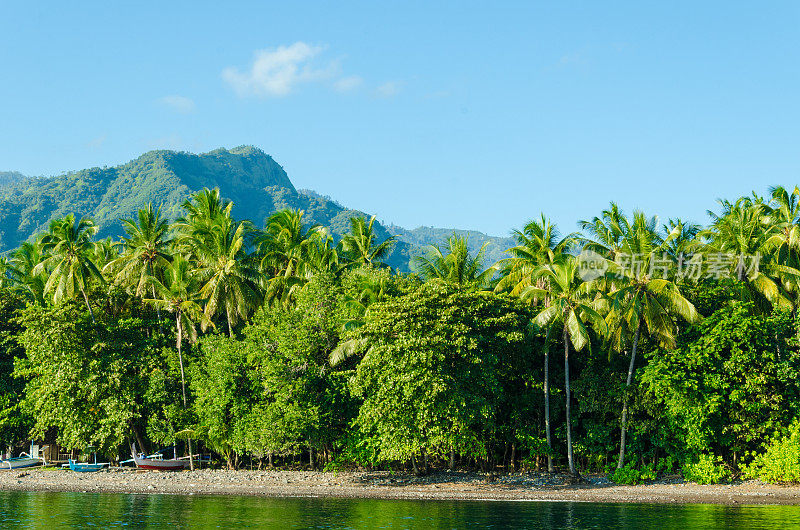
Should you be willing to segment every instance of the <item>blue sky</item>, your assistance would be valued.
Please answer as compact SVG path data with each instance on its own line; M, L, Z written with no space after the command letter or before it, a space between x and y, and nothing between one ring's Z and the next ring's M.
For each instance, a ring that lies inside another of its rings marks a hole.
M309 2L84 2L80 4L0 1L0 168L38 175L124 162L154 148L202 151L253 143L281 162L297 187L310 188L398 225L471 228L502 236L543 211L567 231L575 230L577 220L597 214L612 201L656 215L703 221L718 197L732 198L776 184L796 185L800 171L800 3L794 2Z

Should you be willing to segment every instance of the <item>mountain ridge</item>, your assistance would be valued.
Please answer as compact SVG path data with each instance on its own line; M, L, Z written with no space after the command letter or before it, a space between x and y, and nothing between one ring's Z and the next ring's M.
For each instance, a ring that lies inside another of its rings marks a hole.
M307 221L327 226L337 238L348 231L350 216L369 216L364 212L348 208L337 201L314 191L296 189L283 167L268 154L256 147L246 145L230 149L220 148L204 153L195 154L183 151L157 150L149 151L126 163L111 167L96 167L45 177L28 177L17 172L0 172L0 253L15 248L25 240L46 228L50 220L72 213L93 218L99 227L98 237L118 236L123 233L119 219L129 217L149 202L161 207L165 216L173 220L181 214L180 205L193 193L205 187L218 187L222 195L234 202L234 215L238 218L248 218L261 227L270 213L283 208L304 209ZM487 263L494 261L510 246L510 239L494 237L475 231L420 227L410 230L391 224L387 226L380 224L375 230L382 239L396 234L399 242L387 260L389 264L401 270L409 270L410 258L423 252L426 245L442 243L452 233L470 235L471 246L477 247L487 241Z

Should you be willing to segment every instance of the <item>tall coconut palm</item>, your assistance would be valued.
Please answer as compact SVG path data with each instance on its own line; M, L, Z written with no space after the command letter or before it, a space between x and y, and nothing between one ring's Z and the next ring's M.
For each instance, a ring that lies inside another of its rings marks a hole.
M244 251L245 238L250 228L247 222L234 222L225 218L221 218L206 230L201 230L189 237L186 243L198 262L198 276L204 282L201 293L206 300L205 313L210 320L222 313L226 319L229 336L233 337L233 329L239 320L246 320L253 311L258 308L262 300L261 294L258 284L258 272Z
M638 346L642 331L669 349L675 346L676 325L673 318L678 317L690 323L698 322L700 317L695 308L680 292L677 286L670 278L671 259L666 258L670 243L686 232L683 224L677 222L664 239L656 232L655 224L641 212L636 212L632 223L628 224L621 248L628 255L636 258L642 262L637 267L617 267L612 269L614 290L610 291L611 309L606 319L609 326L609 338L618 351L626 350L628 337L633 332L621 419L621 430L618 469L624 465L628 410L628 391L633 381Z
M543 266L535 273L535 277L547 278L545 289L529 285L520 294L521 300L549 297L550 305L537 314L533 323L543 329L556 329L560 325L564 348L565 408L568 465L570 474L577 475L573 452L571 421L571 398L569 366L570 343L576 352L590 345L590 337L587 325L595 327L602 336L606 334L606 323L596 308L594 289L591 283L583 282L579 275L579 265L577 259L572 256L566 255L552 263Z
M147 277L147 284L152 287L155 297L151 299L145 299L145 302L166 310L174 315L176 328L176 344L181 375L182 394L184 407L187 408L187 403L184 366L182 354L182 344L184 339L188 339L192 343L197 341L197 324L204 330L213 324L204 312L201 305L203 298L201 290L201 283L192 268L191 264L179 254L163 270L163 275L160 279L154 276Z
M154 209L152 204L147 204L146 208L138 210L136 217L121 220L126 234L122 239L124 253L104 267L104 272L112 273L121 284L128 287L135 296L143 297L148 287L149 278L161 278L161 272L169 263L171 259L170 246L171 242L167 237L169 222L161 216L160 209ZM150 295L155 296L152 285L150 285Z
M356 264L376 265L381 266L385 265L381 260L385 259L389 254L397 241L396 236L391 236L379 243L374 226L377 217L373 216L367 221L362 217L350 217L350 232L344 236L341 242L343 250L351 261Z
M431 245L426 255L416 257L411 261L423 278L427 280L436 278L460 287L475 289L481 289L488 286L499 266L495 264L486 269L483 269L486 243L482 245L474 256L470 252L467 237L454 234L448 238L445 253L439 245Z
M194 274L190 263L184 259L181 255L177 255L164 269L161 279L151 276L147 279L147 283L151 285L156 297L144 301L170 312L175 316L176 332L176 342L181 378L182 400L184 409L188 409L188 404L186 390L185 371L182 353L182 345L184 337L192 343L197 342L197 324L203 329L214 325L203 311L201 305L202 295L200 289L200 283ZM192 447L191 438L187 436L191 466L193 470Z
M545 289L547 280L541 276L534 278L534 274L542 265L550 264L561 258L564 251L573 245L577 239L576 234L570 234L563 238L560 237L557 227L542 214L540 220L533 220L526 224L522 231L515 230L513 234L518 244L507 252L513 257L501 261L502 275L495 289L496 292L509 290L512 296L517 296L528 287L533 286ZM550 334L546 332L544 348L544 379L543 383L544 401L545 431L548 450L547 460L548 472L553 472L550 414L549 352L550 346ZM550 305L549 299L545 298L545 308ZM532 304L537 304L538 300L532 298Z
M84 218L77 222L72 214L64 218L51 221L48 232L42 239L42 250L49 255L34 268L34 275L46 270L51 271L44 288L45 294L51 295L55 304L74 297L77 293L81 293L93 321L94 313L87 293L93 279L102 282L104 278L93 260L94 244L90 238L98 231L96 225L89 219Z
M583 222L582 226L592 237L586 247L600 252L612 262L612 268L603 283L611 288L606 297L612 302L606 320L610 344L619 352L625 351L631 340L630 357L621 417L620 449L618 467L624 465L628 410L628 391L633 382L638 346L642 330L667 347L674 347L676 328L673 315L694 323L700 318L692 304L682 296L672 279L672 266L683 251L694 245L698 230L696 226L672 220L664 227L663 237L657 229L658 223L656 216L647 216L641 211L634 211L632 219L628 219L617 205L612 203L611 208L589 223Z

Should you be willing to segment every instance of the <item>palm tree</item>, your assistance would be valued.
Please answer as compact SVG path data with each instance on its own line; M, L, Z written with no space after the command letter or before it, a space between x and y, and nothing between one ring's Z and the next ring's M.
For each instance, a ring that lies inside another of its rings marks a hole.
M256 238L258 253L261 258L260 268L271 276L302 277L306 275L306 262L314 245L315 236L324 230L318 225L307 226L303 219L305 212L301 210L285 209L273 213L267 221L265 231Z
M101 271L111 262L118 258L120 253L119 251L120 243L110 238L106 238L95 242L92 251L91 256L95 264Z
M201 292L201 285L189 262L179 254L175 256L173 260L163 271L163 281L153 276L147 277L147 282L155 293L155 297L151 299L145 299L145 302L168 311L175 316L176 332L176 340L181 376L182 391L184 408L187 407L184 366L182 355L182 343L185 336L192 343L197 341L197 323L204 330L213 323L202 310L201 303L203 299Z
M383 301L386 297L389 284L389 272L385 269L377 269L365 265L357 269L352 269L344 281L349 287L343 299L342 306L346 315L342 322L342 332L346 332L356 330L363 326L369 317L369 309L373 304ZM351 357L364 354L370 348L366 339L362 337L355 337L339 341L338 345L333 349L329 357L329 364L335 367Z
M314 274L324 272L336 274L340 272L339 259L341 246L335 244L335 240L328 230L323 228L316 232L311 239L312 244L308 247L306 260L308 269Z
M771 188L772 201L765 209L767 213L763 222L768 226L767 231L771 235L764 245L765 251L769 253L768 271L779 281L787 294L793 297L792 307L795 314L800 304L800 188L796 187L790 192L781 186Z
M617 205L613 203L609 210L604 211L601 218L595 217L591 223L581 223L594 239L588 241L586 247L601 252L610 260L616 260L607 277L600 280L611 289L607 296L611 301L611 308L606 318L611 343L619 351L625 351L629 337L632 344L621 418L620 450L618 468L624 465L628 408L628 391L633 381L637 351L642 329L666 347L674 347L676 330L673 314L695 323L700 318L693 305L682 296L674 282L670 280L672 264L681 258L681 254L694 246L699 227L671 219L663 229L664 235L659 234L657 218L648 216L641 211L634 211L632 219L628 219Z
M199 230L208 230L220 217L227 218L231 218L232 202L221 197L219 188L210 189L204 188L185 201L182 206L186 213L183 217L179 218L176 222L176 228L183 233L190 234Z
M772 251L775 245L775 237L780 234L780 225L770 223L770 209L761 197L743 197L732 203L726 200L719 201L722 208L722 213L708 212L712 219L712 225L699 234L709 241L704 248L711 255L716 253L732 257L725 273L734 274L743 287L741 293L744 298L754 300L761 311L768 311L760 299L761 296L776 307L791 307L791 303L780 285L775 279L780 277L780 272L772 270L777 263L766 261L758 270L754 270L749 274L743 265L747 260L756 259L761 257L772 258Z
M46 256L42 251L41 236L32 242L26 241L14 252L10 261L11 268L9 270L15 289L22 293L29 300L40 305L44 305L44 291L48 276L48 270L34 272L38 264L43 261Z
M338 254L335 249L331 248L332 240L319 225L308 226L303 222L304 211L287 209L273 213L267 221L265 230L255 239L257 254L260 258L259 269L269 277L266 287L268 300L281 300L287 305L293 300L297 290L304 285L312 273L315 264L321 267L334 262L338 263Z
M513 256L502 261L503 274L495 289L496 293L509 289L512 296L518 296L526 288L530 286L546 288L546 278L542 277L534 278L534 274L542 265L550 264L560 258L565 250L574 244L577 238L574 233L560 239L557 227L542 214L540 220L533 220L526 224L522 231L515 230L513 234L518 244L507 252ZM548 472L553 472L550 416L549 367L550 334L546 333L544 348L544 406L546 443L549 451L547 457ZM545 308L550 305L549 299L545 298ZM535 298L531 300L534 305L539 302Z
M205 313L210 320L220 313L225 314L229 336L233 337L233 327L241 319L246 320L251 312L258 308L262 299L258 283L259 279L257 270L253 267L244 250L245 237L250 228L247 222L235 222L226 218L219 218L209 229L200 231L189 237L186 243L198 261L198 276L205 282L200 292L206 300Z
M602 316L597 312L592 283L583 282L579 276L579 264L574 256L566 255L552 263L542 266L534 274L535 278L542 277L547 279L545 289L529 285L519 294L522 301L534 298L549 297L550 305L537 314L533 324L543 329L555 329L557 325L562 325L562 336L564 344L564 364L567 449L569 472L573 475L577 475L574 461L570 413L571 407L571 398L569 368L570 343L576 352L591 344L587 323L596 328L602 336L606 331L606 324Z
M175 315L176 329L176 342L181 378L182 401L184 409L188 409L186 390L185 371L182 355L182 343L185 334L191 343L197 342L197 323L204 330L209 326L213 326L213 322L206 316L200 305L201 297L198 280L193 274L190 263L184 259L181 255L177 255L163 270L163 282L151 275L146 282L152 286L155 298L144 301L165 309ZM190 467L194 470L192 442L191 437L187 436Z
M372 216L367 222L364 217L350 217L350 232L344 236L341 242L344 251L353 263L382 266L386 265L381 260L388 256L397 241L396 236L392 235L380 243L377 243L377 235L374 228L376 217Z
M171 257L169 246L171 242L166 238L169 227L168 221L161 217L160 209L154 209L151 203L143 209L138 210L136 218L122 219L123 227L126 233L122 240L124 253L104 267L104 271L112 272L122 284L130 287L133 294L140 297L144 296L150 277L161 278L160 272L169 264ZM150 284L151 294L154 298L153 284Z
M590 221L583 220L578 223L582 230L589 234L590 239L586 240L584 248L597 252L606 256L609 260L614 261L618 252L620 252L625 233L629 230L629 222L617 203L611 202L609 209L603 211L600 217L596 216Z
M454 234L447 239L447 255L443 252L441 247L437 245L430 246L427 255L415 257L412 262L423 278L427 280L436 278L457 286L466 288L481 289L488 286L494 274L499 267L497 265L493 265L487 269L483 269L486 244L485 242L474 256L470 253L467 237Z
M771 204L766 208L767 218L766 220L772 227L767 231L772 234L771 238L767 241L766 246L778 252L800 252L800 188L796 186L791 192L780 186L770 188L772 199Z
M683 259L689 254L701 246L698 236L702 230L700 225L684 221L679 218L675 219L669 219L667 223L662 227L662 232L661 236L667 243L665 250L675 263Z
M94 245L90 238L98 231L96 225L89 219L84 218L76 223L74 216L71 214L64 218L51 221L48 232L42 239L42 251L49 255L34 268L34 275L47 270L51 271L44 288L45 294L52 294L54 304L73 297L79 292L82 296L94 322L94 315L87 292L93 278L103 282L102 274L93 260Z
M669 267L671 259L665 261L671 243L687 232L684 223L674 223L672 230L662 239L656 231L654 218L648 218L641 212L635 212L633 222L628 223L621 246L622 251L629 256L636 257L642 262L636 267L615 267L612 272L614 289L609 294L612 304L607 319L610 340L619 352L624 350L632 330L633 334L621 420L620 450L618 468L624 465L628 408L628 392L633 380L638 345L642 330L667 348L674 348L677 331L673 315L692 323L699 321L700 317L692 303L683 297L675 283L669 277Z
M0 257L0 289L5 289L10 285L11 281L11 276L12 266L9 260L4 257Z

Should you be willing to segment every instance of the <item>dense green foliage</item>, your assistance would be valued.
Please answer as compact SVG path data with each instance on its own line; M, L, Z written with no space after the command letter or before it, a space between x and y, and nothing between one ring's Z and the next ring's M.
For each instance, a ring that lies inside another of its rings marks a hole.
M510 385L515 382L514 368L527 350L526 325L529 317L509 300L467 292L439 280L420 285L414 284L405 287L401 295L371 306L368 322L359 330L359 334L370 346L357 368L353 389L363 400L355 423L377 461L407 460L426 455L439 456L453 451L467 458L485 459L502 423L502 406Z
M70 215L50 221L47 229L0 262L0 442L14 446L31 437L72 450L92 444L111 457L125 457L133 440L142 448L197 442L223 466L276 465L406 467L421 473L433 467L540 468L606 472L619 483L641 483L664 473L681 473L688 480L709 484L741 476L776 482L799 480L800 350L798 321L800 273L800 190L775 189L771 199L749 198L727 203L705 230L674 219L660 229L655 219L637 211L629 219L616 204L581 226L585 233L562 236L544 216L518 230L508 258L491 265L465 238L455 235L418 258L419 274L400 273L384 262L396 241L379 231L374 218L353 217L340 239L302 210L283 209L271 214L260 226L233 217L233 202L206 188L184 200L174 222L149 205L123 221L123 239L96 239L96 222ZM755 254L758 267L744 265ZM598 266L587 270L586 255Z

